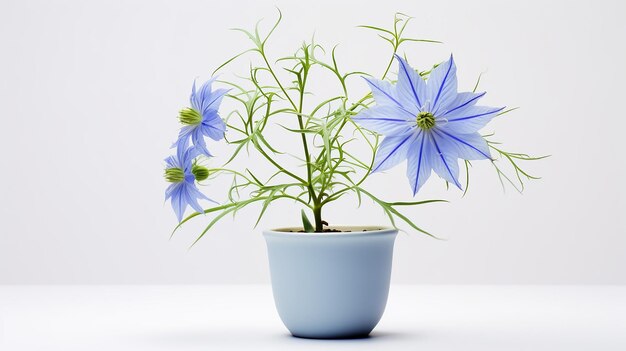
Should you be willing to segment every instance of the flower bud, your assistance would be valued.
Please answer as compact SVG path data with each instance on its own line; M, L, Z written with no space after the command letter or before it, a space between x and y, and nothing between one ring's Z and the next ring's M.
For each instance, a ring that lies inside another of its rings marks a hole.
M201 181L206 179L208 178L210 173L209 170L205 167L197 165L192 166L192 173L197 181Z

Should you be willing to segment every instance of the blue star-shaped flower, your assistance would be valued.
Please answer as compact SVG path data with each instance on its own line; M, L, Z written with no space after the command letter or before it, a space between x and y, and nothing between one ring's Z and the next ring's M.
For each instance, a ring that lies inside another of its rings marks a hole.
M359 113L354 120L365 128L379 133L385 136L376 153L372 172L386 170L408 159L407 174L414 196L426 181L433 170L441 177L460 188L458 159L472 160L483 159L491 159L488 145L478 132L483 127L504 108L476 106L477 101L486 93L457 92L456 67L452 57L447 61L434 68L426 81L400 57L396 55L399 65L398 80L395 85L385 81L365 78L372 90L376 105Z
M200 154L199 150L193 147L189 147L186 139L178 143L176 155L170 156L165 159L166 164L165 175L166 180L171 183L165 191L166 201L171 198L171 204L179 222L182 220L185 210L188 205L201 214L203 210L197 199L205 199L214 202L199 191L195 184L196 180L200 181L206 179L209 174L207 169L194 163L195 158Z
M191 107L181 110L179 116L181 122L184 126L181 129L179 135L179 141L191 139L195 148L197 148L202 155L211 156L206 146L205 136L217 141L223 139L226 126L224 122L218 114L218 108L224 96L228 90L222 89L211 90L214 77L203 84L200 89L196 92L196 85L194 81L190 98Z

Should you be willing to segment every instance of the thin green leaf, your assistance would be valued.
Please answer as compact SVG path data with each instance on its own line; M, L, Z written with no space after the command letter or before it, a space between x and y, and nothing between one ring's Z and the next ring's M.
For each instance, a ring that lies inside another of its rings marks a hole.
M249 52L256 51L255 49L248 49L232 57L223 63L215 69L212 73L212 75L216 75L214 74L219 71L219 70L227 65L236 59Z
M308 233L314 232L315 230L311 223L307 217L305 212L302 208L301 213L301 215L304 231Z
M519 109L519 107L513 107L515 108L511 108L501 112L496 115L496 116L500 116L513 111Z
M394 36L394 33L386 29L374 26L368 25L359 25L358 28L362 28L371 29L371 30L383 32L391 35Z

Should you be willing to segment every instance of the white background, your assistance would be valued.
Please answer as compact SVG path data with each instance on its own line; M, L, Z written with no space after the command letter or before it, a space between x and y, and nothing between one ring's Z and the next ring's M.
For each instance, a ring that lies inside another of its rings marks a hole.
M285 19L270 44L272 58L290 54L315 32L317 41L329 47L339 42L339 63L354 70L382 71L389 54L388 47L371 32L355 27L360 24L389 26L396 10L416 17L407 34L444 41L443 45L425 44L407 45L403 50L415 66L425 68L455 53L460 89L471 90L478 74L484 73L481 88L489 92L482 104L520 106L520 110L494 121L488 128L513 151L554 155L527 168L544 179L529 183L524 195L502 190L488 163L476 163L469 195L462 199L458 190L447 191L434 176L417 199L446 198L452 202L411 209L408 214L422 226L448 240L439 242L410 231L397 239L393 283L506 284L572 283L577 284L626 283L625 161L623 152L625 67L626 7L621 1L371 1L322 1L310 2L234 1L1 1L0 8L0 141L2 148L0 183L0 283L263 283L269 281L261 229L298 223L299 209L287 202L272 208L257 228L252 228L259 208L242 211L237 218L223 221L191 250L187 249L209 218L197 220L167 240L176 220L168 204L164 204L163 160L178 129L176 113L187 104L191 82L195 77L206 78L222 62L249 45L240 34L227 29L252 26L261 17L264 29L276 18L275 4L282 9ZM387 224L381 211L367 202L358 210L353 198L327 210L326 219L334 224ZM386 199L406 198L409 190L402 165L390 172L373 176L369 188ZM215 166L228 154L229 147L209 144L218 156ZM224 188L206 187L207 195L222 201ZM249 61L245 57L232 66L244 74ZM364 83L357 78L350 83L358 91L365 91Z

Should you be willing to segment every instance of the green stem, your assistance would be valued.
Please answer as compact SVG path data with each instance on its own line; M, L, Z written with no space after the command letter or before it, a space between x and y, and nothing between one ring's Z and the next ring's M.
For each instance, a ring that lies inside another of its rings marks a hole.
M322 211L322 204L314 206L313 210L315 222L315 232L323 232Z
M382 77L382 80L384 80L390 69L394 59L395 55L397 51L397 47L394 47L394 51L392 56Z
M306 184L311 200L314 204L314 213L316 217L316 231L322 231L321 214L321 206L319 206L319 200L316 195L312 183L312 172L309 151L305 133L301 131L301 139L305 156L307 172L307 181L301 181ZM276 75L263 51L261 51L261 55L265 63L268 70L283 93L295 110L296 108L299 128L302 130L304 129L304 124L302 116L304 93L307 75L305 71L305 73L300 91L300 97L299 106L296 107L296 105ZM274 163L267 155L265 155L267 159Z
M264 52L261 52L261 55L265 63L268 70L285 96L290 103L293 107L295 110L296 106L293 101L282 84L277 77L274 72L266 57Z
M310 157L308 146L308 144L305 133L301 131L301 139L305 156L306 165L307 171L307 186L311 199L317 206L318 200L312 185L312 173ZM304 130L304 124L302 116L303 104L304 92L306 81L307 76L305 73L303 80L302 87L300 93L300 98L297 117L300 130Z
M295 110L296 106L291 98L276 75L269 62L264 52L265 51L260 51L261 56L263 59L269 72L283 93ZM288 171L279 165L268 155L259 147L259 151L263 154L263 156L267 159L278 168L282 171L294 178L300 181L304 184L308 183L303 179ZM298 115L300 127L302 130L303 126L300 114ZM303 137L306 149L306 139L304 139L304 133ZM310 167L307 161L307 169ZM308 182L310 184L310 177Z

